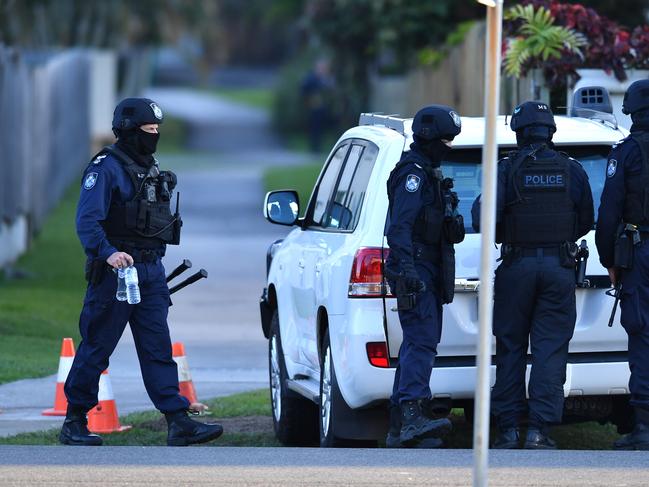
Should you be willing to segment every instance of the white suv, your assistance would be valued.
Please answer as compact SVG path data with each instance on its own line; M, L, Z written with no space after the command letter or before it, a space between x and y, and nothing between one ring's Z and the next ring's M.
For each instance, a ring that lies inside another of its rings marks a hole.
M396 301L384 283L381 266L388 253L384 230L388 201L385 185L390 172L412 141L411 120L363 113L358 126L346 131L334 146L322 170L302 218L295 191L269 192L264 205L264 214L270 222L297 226L282 240L272 244L268 252L267 284L261 299L262 329L269 342L270 388L276 436L285 444L311 444L319 438L320 446L335 446L348 440L364 440L366 444L386 436L387 411L402 334L395 307ZM464 117L462 131L442 166L445 177L453 178L468 232L464 241L456 247L456 295L453 303L444 307L443 330L430 386L434 396L446 401L448 407L463 407L467 416L471 417L476 380L475 357L478 328L478 280L480 236L471 229L471 205L481 189L481 149L484 138L484 119ZM591 288L577 290L577 322L570 349L565 386L565 421L587 420L611 421L619 425L628 420L628 392L627 337L617 320L612 329L607 326L613 302L603 291L611 285L605 269L600 265L592 231L586 237L590 250L587 275ZM593 113L591 118L556 116L555 146L581 162L589 176L596 208L604 185L607 155L612 145L628 134L604 114ZM516 141L505 117L499 117L497 138L502 155L515 147ZM498 257L498 249L494 246L493 259Z

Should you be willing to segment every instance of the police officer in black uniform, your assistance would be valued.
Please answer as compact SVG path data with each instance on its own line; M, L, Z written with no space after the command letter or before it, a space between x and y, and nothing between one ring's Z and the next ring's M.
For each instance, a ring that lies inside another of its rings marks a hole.
M622 285L621 298L621 323L628 335L628 358L631 374L629 385L631 394L630 403L633 408L635 426L632 432L614 443L616 449L649 450L649 307L649 192L649 79L633 82L626 92L623 103L623 113L631 115L632 123L630 136L613 146L608 159L605 184L600 204L596 234L596 243L601 263L607 269L613 285Z
M519 424L526 412L529 418L527 435L523 447L529 449L553 449L557 446L548 435L550 426L561 422L564 399L563 389L570 340L573 334L576 320L575 290L576 240L590 231L594 221L592 194L586 173L579 162L554 149L551 140L556 128L552 112L544 102L530 101L516 107L511 118L511 129L516 132L518 149L499 161L498 174L496 240L501 244L502 262L496 270L494 314L494 334L496 338L496 382L492 392L492 410L496 417L499 432L493 448L520 448ZM525 376L528 341L531 347L532 366L529 384L529 401L526 406ZM479 204L475 204L473 213L475 227L479 227Z
M168 445L179 446L208 441L221 435L223 427L196 422L188 417L189 401L179 394L177 366L173 359L167 317L170 302L164 267L161 262L167 244L179 244L181 221L177 211L174 215L171 210L172 193L176 184L176 177L171 171L160 171L154 156L159 138L158 128L163 120L162 111L153 101L145 98L128 98L118 104L114 112L113 129L118 141L99 152L89 164L84 173L76 217L77 232L87 257L86 275L88 285L80 320L81 341L65 385L65 392L69 405L60 436L61 443L72 445L102 445L102 439L87 430L87 412L97 404L99 376L108 366L110 357L128 321L131 326L146 389L154 405L165 415L168 425ZM138 274L141 302L136 304L116 300L117 276L115 270L135 265Z
M391 173L387 183L389 205L386 236L391 251L385 265L385 275L397 296L399 319L404 334L399 354L399 364L396 371L390 410L390 429L386 442L388 447L438 447L442 445L440 437L451 429L449 419L433 419L433 405L429 384L442 326L442 304L451 301L454 288L454 244L464 239L464 224L457 210L458 198L452 190L452 180L443 178L440 164L450 148L451 142L461 131L460 116L448 106L432 105L420 110L413 119L412 128L414 141Z

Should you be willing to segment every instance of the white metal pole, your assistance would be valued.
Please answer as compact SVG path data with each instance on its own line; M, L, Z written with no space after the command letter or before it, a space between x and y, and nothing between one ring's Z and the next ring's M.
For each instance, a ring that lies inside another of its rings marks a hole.
M496 125L499 106L500 91L501 33L503 0L495 0L487 10L487 34L485 68L485 142L483 150L482 166L483 170L480 222L481 236L480 284L479 293L479 329L477 351L477 372L474 426L474 474L473 483L474 487L486 487L488 483L488 453L490 409L490 381L493 301L493 278L495 267L492 254L495 236L497 173L497 154Z

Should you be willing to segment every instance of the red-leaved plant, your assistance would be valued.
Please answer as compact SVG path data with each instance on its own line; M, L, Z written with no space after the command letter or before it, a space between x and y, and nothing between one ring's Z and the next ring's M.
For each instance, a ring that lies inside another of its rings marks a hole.
M623 81L627 78L625 70L632 68L649 68L649 26L645 25L637 27L631 32L614 21L598 14L595 10L580 4L572 4L562 3L555 0L523 0L522 5L532 4L536 9L542 7L548 9L555 20L555 25L566 27L582 35L586 42L581 48L580 54L565 49L559 58L552 58L544 61L537 58L528 59L523 64L520 76L524 76L532 69L542 69L545 80L551 88L559 88L580 78L575 69L584 68L602 69L608 73L613 73L618 80ZM514 21L505 20L503 27L505 38L515 36L520 26L520 20Z

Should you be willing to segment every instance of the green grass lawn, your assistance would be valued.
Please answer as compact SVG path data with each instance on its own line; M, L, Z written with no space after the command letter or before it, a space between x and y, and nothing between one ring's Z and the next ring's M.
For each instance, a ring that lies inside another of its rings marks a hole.
M264 186L266 191L285 189L293 189L297 191L299 195L300 207L303 214L317 178L322 167L322 163L310 163L299 166L275 167L266 170L263 177Z
M231 101L262 109L269 111L271 110L274 102L274 93L272 89L258 88L210 88L208 92Z
M35 240L31 249L17 262L16 269L26 272L26 277L9 279L0 272L0 383L31 377L37 377L56 373L62 337L73 337L78 345L78 320L86 285L83 273L85 258L74 229L74 218L79 186L75 185L67 193L57 209L51 214L41 232Z
M217 422L224 426L224 434L216 441L205 446L281 446L274 436L271 417L268 390L264 389L206 401L210 408L210 415L198 417L200 421ZM121 433L103 434L104 444L111 446L161 446L166 445L167 426L164 417L156 411L135 413L120 418L121 425L132 425L132 429ZM0 444L41 445L58 445L58 428L42 432L28 433L0 439Z
M220 439L204 446L281 446L274 436L268 390L264 389L206 401L210 408L210 415L198 419L217 422L224 426L225 433ZM121 433L103 434L104 444L114 446L161 446L166 444L166 422L160 413L152 411L127 415L120 418L121 424L134 426L131 430ZM610 449L612 442L618 437L613 426L604 426L594 423L559 426L553 430L552 435L561 449L605 450ZM451 416L454 426L454 430L447 440L447 448L472 448L472 427L464 419L462 414L455 410ZM42 432L28 433L6 438L0 438L0 444L19 444L58 445L58 428Z

